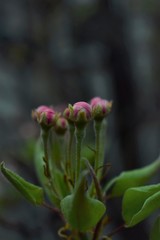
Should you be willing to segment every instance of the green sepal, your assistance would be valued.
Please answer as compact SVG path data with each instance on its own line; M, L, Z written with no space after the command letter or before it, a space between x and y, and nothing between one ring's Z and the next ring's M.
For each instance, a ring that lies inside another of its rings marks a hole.
M142 168L128 171L122 172L119 176L112 179L104 188L104 192L111 190L109 194L113 197L118 197L123 195L124 193L128 188L141 186L143 185L150 180L153 175L159 170L160 170L160 158L159 158L151 164Z
M61 209L67 222L68 222L72 229L75 229L82 232L89 230L95 226L101 218L105 212L106 208L104 204L98 200L94 199L90 197L89 196L86 190L86 180L84 175L80 180L76 187L74 193L64 198L61 202Z
M160 238L160 216L158 216L151 230L150 236L149 240L159 240Z
M1 171L3 174L14 187L30 202L33 204L38 205L39 205L43 204L44 200L44 198L43 189L40 187L30 183L25 180L21 177L4 166L4 164L2 161L1 166Z
M126 227L131 227L137 224L149 216L151 213L160 208L160 184L156 184L154 185L150 185L141 187L131 188L126 191L123 198L122 203L122 215L126 225Z

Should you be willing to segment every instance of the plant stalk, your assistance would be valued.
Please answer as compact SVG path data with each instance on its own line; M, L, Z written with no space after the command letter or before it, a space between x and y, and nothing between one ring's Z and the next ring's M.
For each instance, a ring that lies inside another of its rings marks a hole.
M81 128L76 127L76 133L75 131L76 139L76 160L75 175L75 181L76 183L79 178L81 167L81 156L82 144L85 134L85 127Z
M103 166L104 158L104 140L105 128L106 122L105 124L105 119L101 120L95 120L94 123L95 139L95 148L96 152L95 161L94 169L96 174L98 178L99 179L100 179L102 170L98 169Z
M49 167L49 163L48 150L48 145L49 131L47 130L42 130L41 134L42 136L43 143L44 149L44 158L43 156L44 164L45 164L44 167L44 172L45 176L49 179L51 179L51 176Z
M71 180L73 180L74 176L73 177L72 166L72 150L74 135L75 128L73 123L72 122L70 123L69 121L69 137L67 153L66 169L67 174L70 176Z

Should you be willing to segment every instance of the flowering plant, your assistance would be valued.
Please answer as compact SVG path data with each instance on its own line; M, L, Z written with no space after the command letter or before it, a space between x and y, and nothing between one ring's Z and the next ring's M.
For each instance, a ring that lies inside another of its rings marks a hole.
M35 151L35 166L37 174L41 184L41 187L35 185L28 182L6 167L2 161L1 166L1 170L3 174L21 193L28 201L35 205L41 205L57 212L64 223L61 229L59 229L58 234L61 238L71 240L85 240L112 239L117 230L107 233L104 230L110 222L111 217L107 210L107 202L116 197L122 197L122 217L124 222L120 228L128 228L134 226L148 217L151 213L160 208L160 184L145 185L160 168L160 158L149 165L142 168L123 172L118 176L104 183L106 168L110 168L111 164L104 162L106 121L112 107L112 101L108 101L99 97L95 97L89 103L85 102L78 102L73 105L69 105L62 113L57 112L51 107L45 106L41 106L32 111L32 118L39 124L41 131L40 140ZM85 139L88 127L93 121L94 135L93 146L89 145L86 147ZM160 234L159 227L160 217L157 217L150 235L150 240L156 240L160 239ZM50 205L44 201L47 194Z

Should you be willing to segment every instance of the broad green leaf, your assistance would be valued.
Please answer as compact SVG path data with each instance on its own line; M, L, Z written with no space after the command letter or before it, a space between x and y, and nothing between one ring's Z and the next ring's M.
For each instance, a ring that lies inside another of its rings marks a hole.
M1 162L1 171L3 174L8 180L27 200L33 204L37 205L41 205L44 201L43 189L42 188L32 184L28 182L18 175L5 167L3 162L2 164Z
M150 238L150 240L159 240L160 238L160 217L159 215L155 222L151 231Z
M76 188L74 193L64 198L61 202L61 208L65 218L68 223L70 224L71 228L84 232L94 227L101 218L105 212L106 209L104 204L98 200L90 198L88 195L86 191L86 181L84 176Z
M109 182L104 189L104 191L109 191L107 190L111 189L111 196L114 197L118 197L123 195L124 193L128 188L141 186L148 182L155 173L160 170L160 159L159 157L156 161L149 165L142 168L128 171L123 172L117 177L116 177Z
M131 188L127 190L126 191L123 198L122 205L122 215L127 227L131 227L135 225L143 220L148 217L151 213L160 208L160 184L155 184L157 185L150 185L141 187Z

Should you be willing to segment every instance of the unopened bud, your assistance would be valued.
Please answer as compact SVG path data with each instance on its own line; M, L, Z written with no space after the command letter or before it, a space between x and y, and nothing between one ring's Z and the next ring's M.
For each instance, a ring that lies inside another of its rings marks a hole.
M85 102L78 102L76 103L72 106L70 106L70 112L71 110L70 119L73 121L77 124L84 124L88 122L92 119L92 112L90 104L89 104Z
M64 110L63 115L66 119L70 121L71 119L71 115L72 109L71 111L70 107L68 107Z
M55 126L54 127L56 133L61 135L65 134L66 130L67 132L68 125L68 121L63 117L59 117L56 122Z
M32 115L33 119L37 121L41 126L42 128L46 128L47 129L53 126L53 124L54 126L57 118L57 115L53 109L49 107L45 106L41 106L36 109L32 111Z
M100 97L96 97L91 100L92 114L94 119L97 120L101 120L108 115L111 111L112 105L112 101L108 101L104 99L101 99Z

